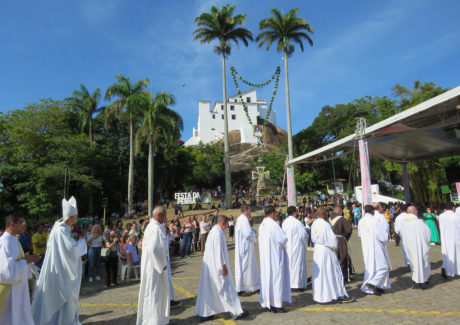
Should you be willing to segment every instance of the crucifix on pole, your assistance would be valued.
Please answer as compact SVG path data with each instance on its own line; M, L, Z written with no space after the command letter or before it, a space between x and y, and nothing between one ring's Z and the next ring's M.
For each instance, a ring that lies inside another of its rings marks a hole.
M270 172L268 171L264 171L265 167L263 166L256 166L256 171L252 171L252 178L253 180L257 179L257 192L256 196L259 196L259 193L260 189L264 189L265 187L265 179L268 179L270 174Z

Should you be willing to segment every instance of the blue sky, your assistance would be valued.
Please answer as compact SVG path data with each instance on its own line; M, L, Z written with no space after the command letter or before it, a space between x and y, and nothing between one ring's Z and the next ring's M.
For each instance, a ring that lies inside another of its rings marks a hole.
M310 125L323 106L344 103L366 95L378 96L391 95L391 87L398 83L411 87L415 80L432 81L444 87L460 86L460 0L439 0L341 1L337 0L307 1L242 0L238 1L182 0L157 1L151 0L83 0L73 1L51 0L24 0L20 1L0 1L0 111L19 109L42 98L64 99L83 82L91 91L98 87L104 90L115 82L115 76L120 73L134 80L149 78L151 91L169 91L177 97L176 110L183 116L185 127L182 138L186 141L192 134L192 129L196 124L199 100L222 100L221 60L213 51L213 45L203 45L193 41L194 18L214 5L237 4L236 13L245 13L249 16L245 26L257 36L259 20L269 16L269 9L276 7L286 12L292 8L299 8L299 14L315 28L313 48L307 45L303 54L298 47L289 61L291 100L294 134ZM280 54L273 47L269 52L257 48L255 43L247 47L234 47L229 61L248 79L257 83L268 79L279 64L284 69ZM282 69L279 91L274 104L279 126L286 128L284 73ZM270 99L272 87L258 91L259 98ZM236 92L228 72L228 96Z

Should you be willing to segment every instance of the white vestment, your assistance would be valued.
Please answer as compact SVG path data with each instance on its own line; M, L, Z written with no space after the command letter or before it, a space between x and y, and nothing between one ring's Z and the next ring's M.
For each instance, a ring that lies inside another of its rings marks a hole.
M78 318L78 302L81 283L82 271L81 253L85 251L82 248L84 240L76 242L71 236L70 227L60 220L53 225L47 244L46 254L38 281L32 304L32 313L36 325L59 325L80 324Z
M291 303L290 278L289 269L289 263L286 250L287 237L277 222L270 218L265 217L259 228L259 248L261 275L261 285L259 297L259 302L263 308L270 308L271 307L282 308L283 302L287 302Z
M389 224L385 216L378 211L376 209L374 212L374 218L377 218L381 226L386 233L388 238L389 238L389 234L390 228ZM390 269L391 269L391 261L390 263L387 247L387 243L386 241L384 245L385 251L384 249L385 257L386 258Z
M169 323L170 307L170 285L168 279L166 246L167 244L162 231L163 225L153 218L150 222L145 230L143 239L141 265L141 280L139 292L137 320L136 325L161 325Z
M168 280L170 288L170 300L174 300L174 288L172 280L172 271L170 263L170 257L169 248L171 240L171 237L167 234L165 229L163 225L163 227L161 227L165 240L166 244L165 250L166 250L167 263L168 279Z
M225 237L222 229L219 225L215 225L211 230L208 235L206 242L201 272L199 288L195 310L195 314L204 317L225 312L230 312L235 315L240 315L243 311L238 296L232 276ZM225 265L229 273L225 276L223 275L223 265Z
M389 266L385 248L385 244L388 240L388 234L385 228L381 226L381 222L371 214L365 213L363 218L359 221L358 228L358 235L361 239L365 267L364 278L364 282L361 288L362 291L368 293L374 293L368 288L367 284L371 284L381 289L387 289L392 288L389 279Z
M299 220L292 216L290 216L282 223L282 228L286 235L287 239L286 250L288 255L290 274L290 288L307 288L306 255L306 245L308 241L308 234L303 224Z
M418 219L418 217L412 214L408 214L407 217L402 220L400 226L400 232L407 242L405 247L408 257L412 273L412 280L416 283L426 283L430 277L431 270L429 257L431 232L429 228L423 220Z
M394 225L395 233L399 235L400 237L400 241L401 249L402 249L405 262L406 266L407 264L408 266L409 262L406 251L405 252L404 242L403 238L400 233L400 226L401 222L409 215L405 212L402 212L396 217Z
M320 303L326 303L348 295L345 288L341 267L336 253L337 243L338 240L329 223L322 219L318 218L313 222L311 229L311 237L314 244L312 279L313 300Z
M451 210L447 210L438 217L439 223L441 242L441 249L443 260L443 266L442 266L445 270L447 275L452 277L455 275L460 275L460 215L455 213Z
M17 237L5 231L0 238L0 324L23 325L34 324L30 304L28 280L28 267L21 247Z
M250 292L260 290L260 280L256 261L255 246L257 240L255 232L251 227L247 216L243 214L237 218L235 229L235 283L237 292L246 291Z

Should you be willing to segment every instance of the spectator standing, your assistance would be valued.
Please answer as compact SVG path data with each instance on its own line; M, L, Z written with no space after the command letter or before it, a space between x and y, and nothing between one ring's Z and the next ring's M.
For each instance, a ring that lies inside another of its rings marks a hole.
M183 245L182 258L185 258L186 256L190 258L191 247L192 239L194 229L190 216L186 217L186 220L182 227L181 232L183 235Z
M313 245L311 237L311 226L314 220L312 217L311 212L308 210L304 219L305 226L307 234L308 234L307 245L307 249L313 247Z
M234 241L234 234L235 226L234 217L232 216L231 215L228 224L229 222L229 235L230 241Z
M44 231L44 227L43 224L40 224L37 229L37 231L32 237L32 241L33 253L37 255L40 255L41 259L37 262L34 264L40 269L43 263L43 262L46 249L46 246L49 235L48 233Z
M89 275L89 282L93 282L93 276L97 281L101 280L100 275L100 260L101 256L102 242L101 229L99 225L94 225L91 230L91 234L88 238L87 241L89 248L88 254L89 266L88 277Z
M204 254L205 249L205 245L207 237L209 231L208 224L206 220L206 216L202 216L202 220L200 224L200 239L201 253Z
M194 228L193 237L193 243L194 251L196 252L198 248L198 241L200 234L200 225L198 221L196 216L194 216L193 219L192 224Z
M107 257L105 265L106 277L106 284L107 288L110 284L117 285L118 260L118 254L120 250L119 242L120 236L113 231L111 231L108 236L105 244L109 251Z
M353 204L352 207L352 211L354 223L355 228L359 227L358 226L359 221L361 217L361 211L358 205L357 204Z

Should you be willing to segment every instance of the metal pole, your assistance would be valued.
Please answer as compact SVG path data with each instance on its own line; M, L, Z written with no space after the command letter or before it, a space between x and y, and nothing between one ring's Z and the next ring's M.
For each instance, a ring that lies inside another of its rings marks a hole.
M336 177L335 172L334 159L332 159L333 174L334 188L334 196L336 193Z

